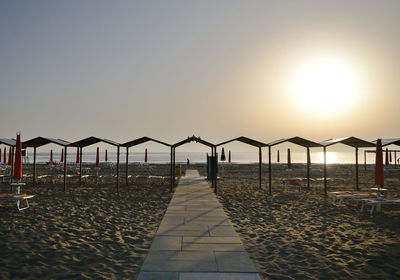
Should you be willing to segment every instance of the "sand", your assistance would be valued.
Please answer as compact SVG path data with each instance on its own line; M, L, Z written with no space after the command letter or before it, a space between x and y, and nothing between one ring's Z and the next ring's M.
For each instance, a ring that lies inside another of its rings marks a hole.
M36 195L31 201L29 209L19 212L15 209L15 205L7 206L2 203L0 207L0 262L2 266L0 273L0 279L126 279L135 279L139 272L154 235L167 207L172 195L169 191L169 183L162 185L158 182L148 183L143 181L127 186L121 183L121 192L117 195L114 183L96 184L88 182L80 188L77 184L71 183L66 194L62 190L62 185L42 183L33 188L29 186L23 188L23 192ZM158 175L161 167L163 173L167 166L152 167L152 173ZM4 183L1 187L1 192L9 192L9 186ZM150 172L144 166L139 172ZM45 171L46 167L41 167L41 171Z
M330 200L324 199L322 184L312 183L311 190L298 194L289 194L284 192L280 180L286 176L286 168L274 170L273 197L269 196L267 190L268 173L263 173L265 183L262 190L258 190L258 165L237 166L238 165L225 166L225 177L218 181L219 199L228 215L232 221L256 267L264 279L400 279L400 207L383 206L384 211L371 217L369 211L359 214L360 206L353 203L347 203L342 207L331 206ZM342 178L343 182L330 183L329 190L354 189L354 166L346 165L336 165L329 168L329 176ZM360 167L360 186L366 190L373 185L373 172L369 166L367 171ZM386 179L390 196L400 197L399 174ZM293 172L299 176L305 176L305 165L295 165ZM312 176L322 178L322 167L313 169Z
M324 197L322 183L312 182L311 190L300 194L286 194L280 181L286 177L286 168L274 166L273 175L273 197L267 195L268 181L267 165L263 165L263 179L262 190L258 190L258 165L225 165L223 177L218 182L218 197L231 220L261 276L265 279L395 279L400 277L400 207L384 206L382 212L370 216L368 211L360 215L360 206L353 203L346 203L341 207L332 206ZM132 279L136 278L172 195L169 191L169 182L150 181L145 179L135 180L127 188L122 182L120 195L116 194L112 168L101 171L107 176L103 183L97 184L93 178L79 188L76 179L71 179L67 193L62 192L62 184L40 182L38 187L26 186L23 191L37 196L31 200L31 208L21 212L10 206L0 205L0 249L0 279ZM329 183L329 190L354 189L354 166L348 165L329 166L329 176L343 179ZM130 167L130 175L169 175L169 165ZM393 173L386 181L389 191L387 196L400 197L400 173ZM366 191L373 186L373 172L370 166L366 170L360 165L360 187ZM305 166L294 164L293 176L305 177ZM313 165L311 178L323 177L322 166ZM205 165L190 165L190 168L198 168L201 174L205 174ZM39 174L59 172L41 166ZM2 184L1 191L8 191L8 184ZM121 176L125 172L122 165Z

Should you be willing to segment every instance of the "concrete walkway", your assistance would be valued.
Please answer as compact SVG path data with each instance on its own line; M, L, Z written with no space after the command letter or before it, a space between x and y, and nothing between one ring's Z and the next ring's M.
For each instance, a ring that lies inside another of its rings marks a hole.
M197 170L186 170L186 176L182 177L154 239L149 252L141 269L139 280L159 279L184 280L223 280L232 279L255 280L260 278L231 224L207 182L199 174Z

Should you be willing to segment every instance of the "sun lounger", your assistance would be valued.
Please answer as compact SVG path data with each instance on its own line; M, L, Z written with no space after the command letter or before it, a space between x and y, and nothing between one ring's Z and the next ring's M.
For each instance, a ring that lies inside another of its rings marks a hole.
M302 184L301 180L295 179L287 179L283 180L285 186L288 193L301 193Z
M29 206L28 199L35 197L33 196L35 195L19 194L10 193L6 193L4 194L0 194L0 200L12 200L16 202L17 209L20 211L27 209ZM21 202L23 202L24 200L26 204L25 207L21 207Z
M374 199L362 199L360 200L362 204L360 212L363 212L365 205L370 205L371 207L370 214L372 215L376 207L378 213L380 210L381 205L386 204L396 205L400 205L400 200L399 198L395 198L389 199L382 198L380 199L376 198Z
M335 206L340 206L344 199L362 199L373 198L377 196L377 193L370 192L354 191L338 191L334 192L329 192L328 194L332 199L332 204Z

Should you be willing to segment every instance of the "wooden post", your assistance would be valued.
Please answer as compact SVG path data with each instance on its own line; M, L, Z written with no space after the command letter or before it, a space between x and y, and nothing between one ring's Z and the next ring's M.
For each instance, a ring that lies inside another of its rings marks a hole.
M326 151L326 147L323 147L324 157L324 195L327 196L327 164Z
M36 184L36 147L34 147L34 156L33 171L33 186L37 185Z
M216 173L215 171L214 184L214 191L216 195L217 193L217 182L218 172L217 174L218 166L218 162L217 151L217 147L214 147L214 151L215 163L215 169Z
M118 144L117 149L117 193L119 193L119 189L120 177L119 179L120 175L120 147Z
M173 174L173 148L171 145L170 158L170 190L171 194L173 190L173 180L172 182Z
M175 171L176 164L175 160L176 152L174 147L173 152L173 184L175 188L175 179L176 171L175 173L176 169Z
M82 163L83 159L82 158L82 153L83 147L80 147L79 151L80 153L80 160L79 158L80 162L80 169L79 174L80 172L79 177L79 186L81 186L82 182Z
M128 160L129 154L129 149L130 148L126 147L126 185L128 185L128 164L129 158Z
M366 149L364 152L364 169L366 170L367 169L366 160Z
M271 146L268 146L268 150L269 166L269 195L272 195L272 174L271 157Z
M261 189L262 185L262 151L260 146L259 148L259 189Z
M356 190L359 190L359 176L358 172L359 174L358 165L358 147L356 147L355 150L355 156L356 164L355 168L356 168L355 172L356 176Z
M67 176L67 146L65 146L64 149L64 192L66 191L67 187L66 174Z
M307 147L307 187L309 191L310 189L310 167L309 163L311 162L311 158L310 151L309 147Z
M397 162L396 151L394 151L394 156L395 168L397 166Z

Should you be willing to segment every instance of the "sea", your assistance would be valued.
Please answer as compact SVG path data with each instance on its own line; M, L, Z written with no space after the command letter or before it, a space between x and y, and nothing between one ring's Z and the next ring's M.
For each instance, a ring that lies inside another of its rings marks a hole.
M187 163L187 159L192 163L206 163L209 153L203 152L187 152L177 151L175 157L176 163ZM355 152L343 152L327 151L327 164L351 164L355 163ZM231 163L244 164L258 163L259 159L258 149L254 152L237 152L231 151ZM170 162L170 152L154 152L148 151L148 163L159 164ZM143 163L145 157L144 152L129 152L129 163ZM291 152L291 163L306 163L306 152ZM323 163L324 159L322 151L311 151L311 163ZM96 152L87 152L83 151L82 161L88 163L94 163L96 160ZM50 152L37 152L36 159L37 163L47 163L50 159ZM108 150L108 162L117 162L117 153L112 151ZM279 160L280 163L287 163L287 151L280 151ZM76 149L68 154L67 162L76 162ZM366 164L373 164L375 160L375 154L371 153L367 153ZM53 160L57 162L61 160L61 148L60 151L53 151ZM33 151L28 151L28 156L23 161L27 163L33 163ZM262 163L268 163L268 152L265 148L262 152ZM359 151L358 160L360 164L364 163L364 151ZM120 156L120 163L126 162L126 155L125 151L121 151ZM276 150L271 155L271 159L272 163L278 163ZM100 151L100 162L105 162L105 151ZM228 151L225 151L226 163L228 160ZM218 154L219 161L221 161L220 153ZM396 156L400 158L400 152ZM393 161L394 159L394 152L393 155Z

